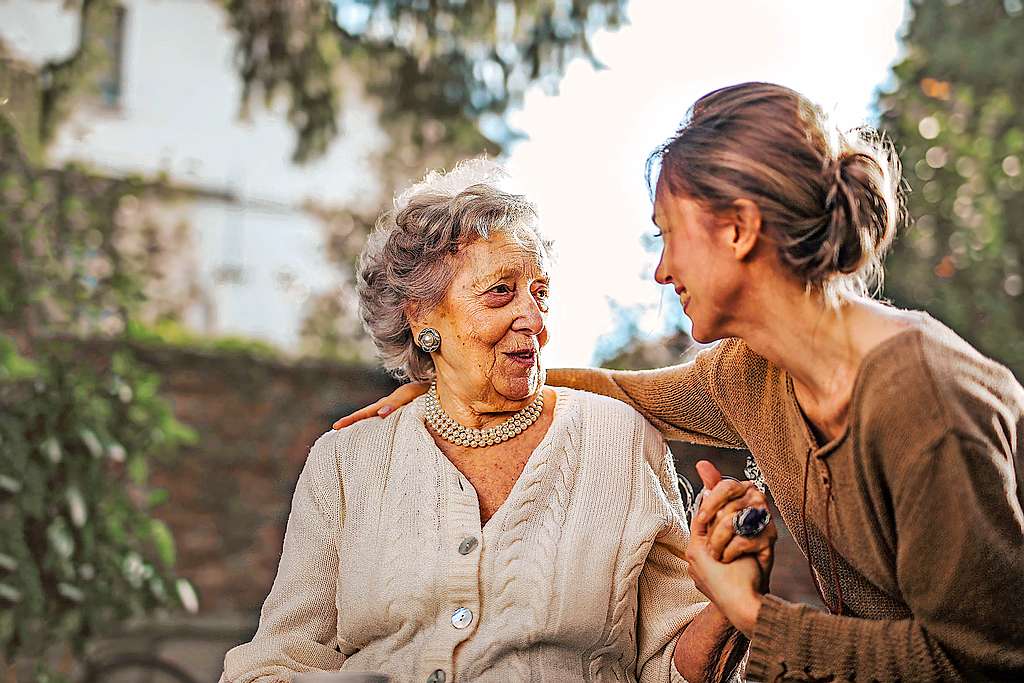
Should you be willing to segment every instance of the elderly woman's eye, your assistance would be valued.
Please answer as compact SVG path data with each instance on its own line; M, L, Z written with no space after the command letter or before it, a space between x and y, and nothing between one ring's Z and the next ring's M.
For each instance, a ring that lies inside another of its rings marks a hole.
M511 289L508 285L504 284L499 284L489 290L490 293L504 294L511 293Z

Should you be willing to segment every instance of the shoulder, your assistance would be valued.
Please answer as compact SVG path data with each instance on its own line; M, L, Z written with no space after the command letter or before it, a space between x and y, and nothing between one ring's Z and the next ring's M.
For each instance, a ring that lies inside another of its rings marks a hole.
M366 457L375 454L381 455L391 452L396 444L408 442L411 432L417 428L423 429L422 423L418 418L418 399L407 405L402 407L384 418L374 417L362 420L340 430L330 430L317 439L310 451L310 459L315 459L320 462L334 462L342 476L353 473L355 469L380 459Z
M652 466L658 469L663 468L668 446L662 434L636 410L629 405L616 399L580 390L558 388L559 400L568 403L565 407L568 412L576 414L576 427L580 432L583 442L600 449L607 449L624 457L641 456Z
M856 404L853 408L862 428L875 432L875 439L902 441L911 438L916 442L904 445L905 452L927 450L951 434L985 443L1001 440L1000 432L1014 434L1019 429L1024 411L1024 389L1007 368L980 353L946 326L926 315L914 327L888 340L870 354L858 383Z
M602 434L623 434L625 429L630 432L649 428L657 434L657 430L633 407L617 399L581 390L565 388L557 388L559 400L565 403L564 408L568 412L577 412L580 428Z
M765 404L765 394L770 391L777 391L782 385L782 370L752 349L744 340L731 338L722 341L716 348L716 354L714 370L715 385L712 389L718 391L720 404L726 406L757 406Z

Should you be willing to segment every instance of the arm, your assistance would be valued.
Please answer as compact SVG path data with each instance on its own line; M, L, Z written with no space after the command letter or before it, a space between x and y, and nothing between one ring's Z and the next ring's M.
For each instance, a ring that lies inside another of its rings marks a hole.
M724 617L697 589L689 574L685 557L689 536L671 454L660 437L650 425L645 425L645 472L663 505L665 517L671 521L654 542L638 581L638 670L641 683L688 681L694 683L706 680L706 672L735 667L739 657L729 655L745 649L733 636L735 631Z
M985 444L950 433L923 455L904 457L892 487L892 501L897 530L896 572L900 589L914 616L900 621L877 621L825 614L768 595L757 618L747 672L753 679L772 680L784 672L805 672L818 678L853 676L853 680L1020 680L1024 675L1024 522L1014 470L1021 466L1010 445Z
M715 347L704 350L692 362L660 369L637 371L625 371L590 368L548 370L547 383L557 386L564 386L607 396L623 401L638 411L667 438L712 446L742 448L744 444L722 412L713 392L714 374L723 351L730 347L730 340Z
M321 437L313 447L297 483L287 526L281 560L271 591L262 608L258 630L251 642L233 648L226 655L222 680L231 683L274 683L291 680L292 673L310 670L339 670L346 657L335 650L337 621L336 594L338 563L336 536L342 518L339 477L333 449L334 438Z

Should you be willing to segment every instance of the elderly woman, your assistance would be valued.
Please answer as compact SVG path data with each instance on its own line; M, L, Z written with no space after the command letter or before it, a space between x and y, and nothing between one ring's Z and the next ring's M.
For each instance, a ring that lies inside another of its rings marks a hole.
M432 174L397 199L395 211L384 216L360 259L359 288L362 316L388 370L413 380L434 380L429 392L386 418L327 433L314 444L296 487L279 570L253 640L228 652L222 681L237 683L290 681L293 673L311 670L383 671L397 681L677 681L727 677L742 652L726 620L696 589L684 561L688 535L671 455L658 431L624 403L580 391L545 387L541 352L548 339L548 247L537 230L535 210L524 198L497 190L493 166L477 160L446 175ZM755 559L747 556L730 565L755 577L764 574ZM768 549L774 528L758 536Z

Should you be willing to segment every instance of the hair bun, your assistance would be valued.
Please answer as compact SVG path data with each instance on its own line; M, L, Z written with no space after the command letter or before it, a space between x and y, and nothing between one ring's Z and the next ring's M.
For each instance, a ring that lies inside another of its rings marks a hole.
M817 275L827 278L829 274L854 274L870 270L879 271L881 259L893 240L900 213L897 188L899 173L894 171L898 162L891 144L872 131L857 129L840 137L838 155L827 160L823 174L825 189L823 242L815 259ZM867 273L875 277L878 272Z

